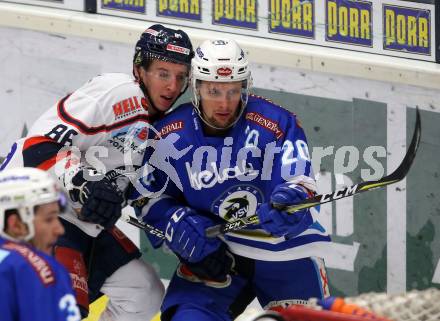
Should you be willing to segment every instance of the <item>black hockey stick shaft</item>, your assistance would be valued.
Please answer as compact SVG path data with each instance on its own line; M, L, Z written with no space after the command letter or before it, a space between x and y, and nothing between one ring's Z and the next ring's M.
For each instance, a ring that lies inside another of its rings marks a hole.
M136 218L129 215L122 215L121 218L124 221L147 232L148 233L157 236L157 237L162 239L164 238L164 234L161 230L156 228L153 226L146 223L140 221Z
M301 210L313 207L347 197L395 183L403 179L407 174L412 164L417 152L419 146L421 134L421 123L419 110L417 107L416 112L416 123L412 139L406 155L397 169L390 174L376 181L367 181L359 183L349 187L338 189L330 193L321 194L303 201L296 204L289 205L273 203L272 206L279 210L285 211L291 214ZM258 224L258 217L255 213L254 215L241 219L223 224L217 225L206 229L206 235L209 237L214 237L218 235L241 229L251 224Z

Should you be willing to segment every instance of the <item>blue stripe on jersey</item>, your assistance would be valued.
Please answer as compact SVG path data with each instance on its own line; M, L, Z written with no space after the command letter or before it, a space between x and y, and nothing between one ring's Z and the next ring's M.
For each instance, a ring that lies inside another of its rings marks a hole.
M17 143L14 143L11 148L11 150L6 157L6 158L3 163L2 163L0 167L0 171L2 171L8 164L11 160L17 149Z

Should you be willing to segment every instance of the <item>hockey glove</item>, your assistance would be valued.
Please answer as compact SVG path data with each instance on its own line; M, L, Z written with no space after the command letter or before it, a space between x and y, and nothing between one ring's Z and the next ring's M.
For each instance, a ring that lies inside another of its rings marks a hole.
M275 209L268 203L263 203L257 211L261 227L273 235L280 237L283 236L294 237L305 231L313 222L312 217L308 209L303 210L290 214L286 212ZM276 186L271 195L271 203L290 205L301 201L309 197L306 189L298 185L286 183Z
M219 287L224 286L229 283L231 270L235 266L235 261L233 255L228 251L225 243L222 243L219 248L215 251L209 254L200 261L192 263L185 260L181 259L181 261L186 267L190 272L200 279L209 284L214 284Z
M124 201L122 194L118 189L116 185L103 175L101 179L99 180L88 181L84 176L84 171L80 171L72 178L72 183L76 188L69 191L69 195L74 202L78 202L82 205L79 216L80 219L89 222L101 225L105 228L109 228L113 227L121 215L122 208L122 204Z
M215 224L208 218L199 214L195 211L187 207L172 208L174 212L169 221L165 233L165 241L168 247L177 255L181 258L189 262L199 262L209 254L217 250L221 246L221 241L217 238L207 238L205 235L205 229Z

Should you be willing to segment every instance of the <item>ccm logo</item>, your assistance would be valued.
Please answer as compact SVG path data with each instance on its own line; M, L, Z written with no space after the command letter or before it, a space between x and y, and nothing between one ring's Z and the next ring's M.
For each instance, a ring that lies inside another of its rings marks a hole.
M217 74L220 76L228 76L232 74L232 70L231 69L226 67L221 67L223 68L218 68L217 70Z

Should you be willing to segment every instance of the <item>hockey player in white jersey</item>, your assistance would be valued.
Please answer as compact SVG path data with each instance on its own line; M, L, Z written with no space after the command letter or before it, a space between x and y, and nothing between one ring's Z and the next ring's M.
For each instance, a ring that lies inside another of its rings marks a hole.
M150 123L164 114L187 88L190 62L194 54L190 40L186 33L156 24L145 30L136 45L133 61L133 77L125 74L105 74L97 76L72 93L63 98L40 117L31 128L27 136L15 143L0 169L20 166L35 167L49 171L60 179L69 195L72 210L61 217L66 232L55 247L55 256L69 270L83 317L87 315L89 303L104 293L110 298L101 320L135 321L148 320L158 311L164 290L162 283L151 266L141 260L139 250L123 233L114 226L121 214L121 208L126 204L125 196L129 183L129 177L140 166Z

